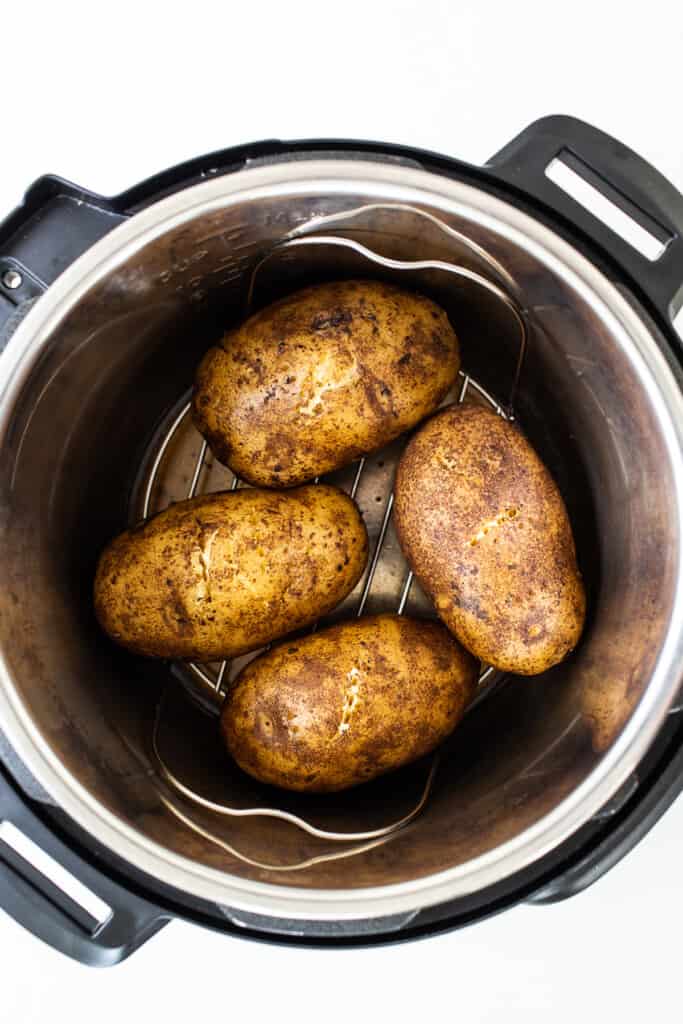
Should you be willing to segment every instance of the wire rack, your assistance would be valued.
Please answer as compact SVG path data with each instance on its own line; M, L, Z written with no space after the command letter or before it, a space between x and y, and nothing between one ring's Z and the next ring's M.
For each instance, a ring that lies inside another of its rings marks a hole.
M234 490L249 486L228 470L229 484L224 471L214 463L206 442L197 432L191 421L190 400L186 400L161 435L144 488L141 517L146 518L175 501L219 490ZM349 484L344 490L356 501L362 487L373 494L372 500L382 511L378 521L376 508L371 508L370 513L371 552L365 572L355 591L341 607L357 616L363 616L373 595L373 584L380 573L383 556L391 562L390 575L395 576L399 561L403 579L397 601L392 605L387 593L377 594L377 603L383 610L404 614L415 582L413 573L394 544L385 556L385 543L391 525L394 501L393 488L377 494L385 485L387 473L377 474L376 467L393 469L397 452L379 452L372 459L362 458L353 465ZM218 709L235 674L230 672L231 662L224 660L217 664L188 663L179 668L179 674L194 680L198 695ZM504 410L494 397L465 372L460 371L455 388L443 403L474 401L492 408L500 415L507 418ZM185 470L176 464L164 468L181 482L189 476L190 482L184 493L170 494L168 488L158 486L164 463L178 438L184 439L179 456L185 463ZM479 680L479 700L482 686L493 678L494 671L484 665ZM236 659L238 671L261 652L254 652L244 658ZM199 452L193 453L191 441L193 436ZM316 623L308 632L315 632L321 623ZM320 479L329 482L333 476Z
M400 439L380 452L361 459L351 466L320 479L340 487L358 503L368 530L371 552L364 575L347 599L329 616L306 631L313 632L330 621L381 612L408 613L437 617L400 551L392 520L394 502L393 479L404 442ZM158 728L163 709L163 698L156 710L151 749L160 776L175 795L216 816L281 818L317 839L356 844L341 852L327 853L286 866L269 865L245 856L231 844L191 817L173 800L161 795L166 809L193 831L236 856L256 866L276 870L296 870L315 862L353 855L388 840L422 812L432 787L438 762L438 751L428 764L421 792L411 807L393 821L375 828L341 832L317 827L303 817L276 806L237 807L207 799L183 781L164 758L158 744ZM192 423L190 396L186 395L161 427L149 450L135 517L147 517L175 502L202 494L249 487L214 458ZM453 388L443 403L475 403L487 406L506 419L513 418L514 399L526 349L528 334L525 311L505 288L466 267L437 260L403 261L384 257L349 238L324 235L285 238L256 264L248 281L245 315L252 311L257 277L268 261L279 256L291 260L292 250L315 246L336 247L363 263L378 265L398 278L425 269L465 279L497 298L510 313L519 330L519 353L506 407L462 369ZM248 655L211 664L190 663L176 664L173 671L201 708L217 715L231 684L244 665L263 652L256 651ZM503 682L502 675L489 666L481 665L477 694L470 710Z

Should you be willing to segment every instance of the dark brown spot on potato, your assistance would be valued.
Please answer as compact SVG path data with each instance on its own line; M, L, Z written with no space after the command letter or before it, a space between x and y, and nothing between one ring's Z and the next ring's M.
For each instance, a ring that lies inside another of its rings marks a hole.
M321 314L315 317L311 323L311 330L318 331L338 327L342 325L348 325L352 323L353 316L350 310L346 309L338 309L328 314Z

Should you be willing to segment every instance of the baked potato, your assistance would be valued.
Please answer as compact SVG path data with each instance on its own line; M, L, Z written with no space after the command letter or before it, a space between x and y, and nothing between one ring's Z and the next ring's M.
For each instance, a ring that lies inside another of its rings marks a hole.
M248 489L211 494L180 502L115 538L100 556L94 584L95 611L100 624L111 637L131 651L152 657L205 660L221 659L252 651L287 633L310 624L341 601L358 581L367 561L368 541L364 523L354 502L334 486L310 485L285 493Z
M384 445L419 422L439 405L455 380L459 367L459 343L445 312L427 298L381 282L349 281L308 287L256 313L207 352L197 371L192 403L194 422L219 460L252 485L277 488L297 485L342 466Z
M388 614L344 622L300 640L283 642L244 667L224 704L220 725L229 751L242 769L260 781L291 790L325 792L342 790L367 781L422 756L436 747L455 727L476 690L478 666L441 624Z
M395 522L400 544L416 576L432 600L440 617L461 643L481 660L507 672L523 675L539 674L562 660L578 643L585 617L585 592L577 565L573 535L563 500L550 474L519 429L485 407L453 405L433 417L411 440L398 465L395 494Z

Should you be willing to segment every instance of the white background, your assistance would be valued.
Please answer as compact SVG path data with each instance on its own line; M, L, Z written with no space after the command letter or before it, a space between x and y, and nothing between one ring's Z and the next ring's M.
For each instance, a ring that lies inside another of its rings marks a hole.
M530 121L547 113L569 113L597 124L639 151L683 189L683 152L680 103L683 96L683 5L650 0L646 5L576 0L570 4L450 0L301 2L219 2L79 4L64 0L57 4L2 4L0 100L3 145L0 178L0 218L16 203L31 180L49 170L103 193L115 193L163 167L213 149L266 137L359 137L413 144L482 163ZM553 908L522 907L458 933L406 946L366 951L314 952L254 945L174 922L124 965L109 971L90 971L55 954L0 915L0 1019L15 1024L50 1021L159 1021L268 1020L307 1022L423 1020L430 1013L470 1022L548 1020L674 1021L682 1018L678 920L683 912L683 804L678 803L632 855L587 893Z

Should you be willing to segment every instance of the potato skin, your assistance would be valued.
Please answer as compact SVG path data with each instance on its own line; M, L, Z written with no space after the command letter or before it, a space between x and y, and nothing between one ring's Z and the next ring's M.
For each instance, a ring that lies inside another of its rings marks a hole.
M245 480L256 486L291 487L343 466L360 456L381 447L417 423L438 406L455 380L459 367L459 343L445 312L429 299L377 281L349 281L308 287L258 312L207 352L197 372L192 405L194 421L218 459Z
M395 615L381 615L348 621L296 641L284 642L244 667L224 704L220 725L228 748L239 767L260 781L291 790L329 793L358 785L420 757L435 748L455 727L477 688L478 665L439 623L409 619Z
M500 669L522 675L539 674L562 660L578 643L585 617L585 593L576 561L574 540L564 503L552 477L520 431L490 410L479 406L453 405L433 417L411 440L398 466L395 493L395 522L400 544L419 581L433 601L440 617L462 644L477 657Z
M213 660L243 654L311 623L338 604L352 589L366 565L368 548L367 533L356 504L335 486L313 485L284 493L247 489L206 495L178 503L114 539L100 557L94 584L95 612L102 627L121 645L139 654L163 658Z

